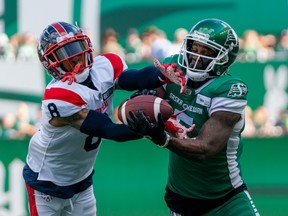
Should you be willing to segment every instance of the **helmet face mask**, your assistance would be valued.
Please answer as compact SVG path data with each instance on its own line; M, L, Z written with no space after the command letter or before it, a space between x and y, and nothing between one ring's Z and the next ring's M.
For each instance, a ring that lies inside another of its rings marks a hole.
M191 80L196 81L202 81L208 78L216 77L226 73L229 67L235 60L239 49L239 45L238 38L234 30L226 23L220 20L216 19L207 19L199 22L194 26L192 28L188 35L185 37L180 53L178 60L179 65L185 69L188 76Z
M188 38L186 38L187 43L186 46L186 55L184 56L185 60L185 65L188 65L186 66L193 69L193 70L201 72L202 71L207 71L211 70L212 63L215 58L216 56L217 58L217 51L214 49L206 47L206 45L193 40ZM199 53L199 47L201 51Z
M80 28L71 24L63 22L58 22L50 25L45 28L43 32L40 36L37 48L39 58L42 64L48 72L48 74L59 80L63 78L67 72L72 72L78 75L88 68L93 64L93 58L92 54L93 50L91 42L88 36L84 34ZM81 68L79 65L75 70L77 62L81 64ZM76 81L79 82L79 81L76 75Z

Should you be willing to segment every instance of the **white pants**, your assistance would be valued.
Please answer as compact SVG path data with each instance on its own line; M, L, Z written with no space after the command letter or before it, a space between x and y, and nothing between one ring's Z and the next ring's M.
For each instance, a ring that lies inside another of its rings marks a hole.
M29 201L29 208L31 216L96 216L97 214L96 204L96 200L94 195L93 186L91 186L84 191L74 195L71 199L63 199L44 194L40 192L35 190L27 185Z

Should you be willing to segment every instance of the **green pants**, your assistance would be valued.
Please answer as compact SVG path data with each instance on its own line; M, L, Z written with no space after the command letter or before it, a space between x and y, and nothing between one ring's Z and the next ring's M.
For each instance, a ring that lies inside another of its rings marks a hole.
M244 191L237 194L231 198L226 202L220 206L211 210L207 213L201 216L260 216L260 215L253 202L251 198L249 193L245 190ZM182 216L181 214L170 212L170 216ZM188 216L192 216L194 215L190 215Z
M239 193L230 199L222 205L210 211L204 215L202 216L260 216L260 215L254 204L252 199L251 198L249 193L246 190L240 193Z

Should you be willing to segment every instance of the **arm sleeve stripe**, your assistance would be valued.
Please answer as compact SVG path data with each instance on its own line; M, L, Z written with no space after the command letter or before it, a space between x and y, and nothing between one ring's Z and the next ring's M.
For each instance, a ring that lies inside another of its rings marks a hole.
M58 100L67 102L79 107L80 107L87 103L81 98L81 96L74 92L66 89L60 88L49 88L51 89L46 89L44 96L42 100Z
M124 69L124 65L122 59L117 55L112 53L108 53L106 54L102 54L102 56L106 57L108 59L112 66L114 71L114 80L122 73L125 68Z

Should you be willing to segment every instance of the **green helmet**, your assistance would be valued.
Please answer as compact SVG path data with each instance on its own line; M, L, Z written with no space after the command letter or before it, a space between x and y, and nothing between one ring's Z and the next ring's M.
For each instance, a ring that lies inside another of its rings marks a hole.
M192 28L185 38L182 46L178 60L179 65L186 69L186 72L189 78L194 81L202 81L208 78L216 77L226 73L231 64L235 61L239 48L239 43L237 35L233 29L225 22L221 20L217 19L206 19L199 22L195 25ZM198 51L194 48L197 44L208 49L208 53L213 53L213 55L202 53Z

